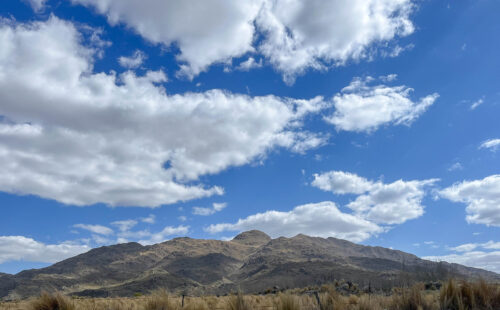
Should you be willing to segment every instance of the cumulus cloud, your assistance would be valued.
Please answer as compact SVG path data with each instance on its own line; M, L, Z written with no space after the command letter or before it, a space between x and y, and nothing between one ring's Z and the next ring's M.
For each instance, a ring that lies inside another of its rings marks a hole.
M149 41L169 46L173 44L179 47L180 53L177 58L181 65L180 74L192 78L215 63L227 63L236 58L248 53L258 53L263 56L280 72L288 83L292 83L297 75L309 68L320 70L369 57L381 45L387 45L396 38L410 35L415 29L409 17L415 6L411 0L330 0L326 1L294 0L260 0L242 1L220 0L191 0L187 1L153 0L146 3L132 0L72 0L72 2L95 8L101 14L106 15L111 25L122 23L129 27ZM391 53L399 54L403 48L396 45Z
M236 223L221 223L208 226L205 230L210 233L218 233L226 231L244 231L253 229L257 229L265 232L273 237L285 236L290 237L302 233L312 236L327 237L337 237L355 242L359 242L367 239L373 235L383 232L384 229L375 224L357 216L341 212L337 207L334 202L326 201L325 202L315 203L298 206L289 211L268 211L251 215L243 219L239 219Z
M470 181L464 181L453 185L444 189L439 192L440 196L454 202L459 202L467 204L466 210L467 214L466 219L468 223L483 224L490 226L500 226L500 175L491 175L483 179Z
M339 171L333 171L320 174L314 174L314 179L311 185L326 191L330 191L336 194L354 194L358 195L353 201L349 202L346 206L354 211L356 215L379 224L400 224L412 219L420 217L424 212L424 207L421 203L423 198L426 194L425 187L433 184L438 180L434 179L406 181L398 180L392 183L386 184L380 181L370 181L364 178L351 173Z
M340 171L331 171L326 173L318 174L314 174L314 179L312 185L325 191L331 191L336 194L361 194L366 192L370 190L373 186L373 182L369 181L365 178L364 178L352 173Z
M114 231L110 228L105 226L99 225L78 224L77 224L76 224L72 227L83 229L91 232L96 234L103 235L110 235L114 233Z
M131 68L129 69L137 68L142 65L144 61L147 57L145 53L139 50L137 50L129 57L122 56L118 58L118 61L121 66L125 68Z
M106 15L110 24L115 25L119 23L123 23L148 40L154 43L158 43L168 46L175 43L180 48L180 53L177 57L178 61L182 63L180 73L182 75L191 78L206 70L211 64L225 62L234 57L238 57L253 50L252 43L255 31L253 22L260 8L262 0L242 1L212 0L208 1L173 1L155 0L146 2L131 0L73 0L71 2L93 7L101 14Z
M81 41L82 36L71 23L52 17L47 21L28 24L8 23L0 24L0 116L0 159L4 164L0 166L0 191L18 194L31 194L73 205L89 205L100 203L116 206L144 206L153 207L198 198L223 194L223 189L216 186L208 187L196 182L201 175L218 173L230 167L243 165L264 157L272 148L281 147L300 152L319 144L309 145L305 142L299 125L303 117L322 108L324 104L320 96L307 101L273 96L257 97L235 94L220 90L212 90L201 93L168 94L161 84L167 80L163 71L149 71L140 77L129 71L118 76L114 73L93 73L93 62L99 48L84 46ZM112 2L103 0L99 5L105 10L114 6L148 7L135 1ZM210 16L209 11L203 11L203 16ZM162 15L162 20L170 19Z
M217 212L221 211L228 205L225 203L213 203L211 208L203 207L193 207L192 212L195 215L208 216L216 213Z
M255 22L263 34L263 40L258 48L259 52L266 56L278 71L282 72L286 82L292 83L296 75L302 73L309 68L320 70L326 68L330 65L341 65L350 60L358 60L369 56L368 48L377 43L389 41L399 36L407 36L413 32L414 28L409 18L413 5L411 1L399 0L395 1L391 0L350 0L340 1L336 0L322 1L298 0L265 1L264 8Z
M484 148L489 149L493 151L497 151L500 146L500 139L496 138L498 139L490 139L485 141L481 144L479 148Z
M23 236L0 236L0 263L23 260L24 261L35 262L54 263L73 256L86 252L91 248L87 245L77 244L70 242L65 242L57 244L45 244Z
M335 109L333 115L326 117L326 121L334 125L337 130L364 132L370 132L385 124L403 125L409 125L423 113L435 102L439 95L435 93L422 98L417 102L410 100L410 94L414 89L404 86L370 85L375 79L371 77L364 78L356 78L338 94L333 97L333 102Z

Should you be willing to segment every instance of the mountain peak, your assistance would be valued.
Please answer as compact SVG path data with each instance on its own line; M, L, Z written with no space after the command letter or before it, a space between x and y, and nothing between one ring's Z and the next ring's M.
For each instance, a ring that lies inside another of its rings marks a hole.
M239 234L232 239L232 241L248 245L263 245L267 243L268 243L271 239L272 238L263 232L258 230L249 230L251 231L246 231Z
M239 234L231 241L179 238L151 246L142 246L136 242L98 248L39 270L27 270L14 275L0 274L0 299L24 298L39 295L41 291L61 291L65 293L80 296L131 296L137 293L146 294L161 287L177 293L189 290L194 295L213 294L224 294L238 290L254 293L263 291L271 286L303 287L325 283L334 279L344 279L361 284L370 283L375 290L389 288L399 279L403 264L408 281L434 281L454 277L479 278L499 282L500 274L453 264L425 261L411 254L384 248L360 245L339 239L312 237L301 234L291 238L282 237L273 239L262 231L250 230Z

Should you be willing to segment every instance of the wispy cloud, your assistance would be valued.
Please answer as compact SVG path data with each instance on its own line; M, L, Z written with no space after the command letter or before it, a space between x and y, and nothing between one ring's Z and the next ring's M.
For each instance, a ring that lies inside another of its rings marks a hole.
M134 69L137 68L143 64L143 63L147 58L146 54L140 50L136 50L132 56L128 57L122 56L118 58L119 64L123 67L130 69Z
M481 144L479 148L482 149L482 148L489 149L492 151L497 151L500 146L500 139L498 138L494 138L496 139L490 139L485 141Z
M482 98L472 103L472 105L470 107L471 110L475 110L479 105L483 104L484 101L483 98Z
M104 226L100 225L80 224L76 224L72 227L83 229L91 232L96 234L103 235L110 235L114 233L114 232L111 228Z
M225 203L213 203L211 208L205 207L193 207L192 210L192 214L196 215L207 216L214 214L223 210L228 205Z

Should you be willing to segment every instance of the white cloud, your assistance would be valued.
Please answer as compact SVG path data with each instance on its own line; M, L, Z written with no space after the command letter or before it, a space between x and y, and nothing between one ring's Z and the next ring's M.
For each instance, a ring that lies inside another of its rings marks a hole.
M325 191L331 191L336 194L361 194L366 192L370 190L373 186L373 182L369 181L364 178L352 173L340 171L331 171L326 173L318 174L314 174L314 179L312 185Z
M263 213L258 213L239 220L235 223L223 223L211 225L204 229L210 233L218 233L226 231L244 231L253 229L257 229L265 232L273 237L285 236L290 237L302 233L312 236L329 237L335 237L357 242L368 239L371 236L383 232L383 229L377 225L357 216L341 212L333 202L328 201L324 202L309 204L298 206L288 212L278 211L267 211Z
M176 227L172 226L165 226L160 232L151 232L148 228L141 230L131 230L139 224L139 221L148 224L154 224L156 219L154 215L152 214L147 217L142 217L135 219L130 219L111 222L111 225L118 227L116 233L112 230L104 226L98 225L90 225L78 224L73 227L83 228L92 232L92 240L95 244L100 245L131 242L138 242L142 244L147 245L165 241L171 236L178 235L186 235L189 231L189 226L180 225ZM214 203L213 208L218 211L222 210L226 204Z
M411 43L404 46L401 46L397 44L393 47L390 49L381 50L380 54L381 54L382 57L389 57L393 58L397 57L402 53L409 50L411 50L416 46L412 43Z
M129 57L122 56L118 58L119 63L122 67L127 68L137 68L142 65L147 56L145 53L139 50L137 50Z
M29 4L35 12L39 12L43 10L45 6L45 2L48 0L22 0L25 2Z
M73 0L71 2L93 7L101 14L106 15L111 25L123 23L151 42L167 45L175 44L181 49L177 58L181 63L181 74L191 78L204 71L213 63L227 63L250 52L262 54L283 75L285 80L290 83L308 68L321 69L344 64L350 60L358 60L372 56L374 50L398 37L407 36L415 30L409 16L415 7L411 0L336 0L320 1L298 0L257 0L243 1L221 0L192 0L188 1L152 0L145 3L132 0ZM403 48L399 47L398 54Z
M139 223L135 220L122 220L120 221L115 221L111 223L112 225L117 226L120 231L125 232L123 231L128 231L132 228L138 224Z
M320 110L325 105L320 96L307 101L272 96L256 97L234 94L220 90L170 95L158 84L167 80L162 71L148 72L142 77L128 71L118 77L113 73L92 73L92 66L97 47L91 48L83 46L80 41L81 35L71 23L52 17L47 21L28 24L0 23L0 115L5 116L0 123L0 161L6 164L0 165L0 191L19 194L31 194L73 205L89 205L100 203L116 206L144 206L153 207L198 198L223 194L223 189L217 186L207 187L196 182L201 175L218 173L230 167L244 165L265 157L268 152L277 147L284 147L294 151L302 151L309 146L304 143L299 123L306 114ZM148 7L142 3L133 2L132 7ZM103 7L110 5L111 1L101 1ZM203 11L204 16L210 16L209 11Z
M489 240L491 241L489 241L485 243L481 244L481 248L482 247L486 249L491 249L500 250L500 242L496 242Z
M252 43L254 35L253 21L259 11L261 0L239 1L214 0L210 1L176 1L154 0L146 2L131 0L74 0L72 2L95 7L98 12L107 16L109 22L113 25L123 23L151 42L158 43L168 46L174 43L180 48L180 54L176 57L181 63L181 74L191 78L206 70L211 64L225 62L234 57L238 57L253 50Z
M474 102L473 103L470 108L472 110L476 109L479 105L483 104L483 102L484 102L482 98Z
M227 205L226 203L213 203L213 204L211 208L203 207L193 207L192 212L192 214L196 215L207 216L215 214L215 213L223 210Z
M154 214L150 214L148 217L144 217L140 219L142 222L150 224L154 224L156 220L156 216Z
M444 189L439 192L440 196L454 202L459 202L467 204L466 210L467 214L466 219L468 223L483 224L490 226L500 226L500 175L492 175L480 180L466 181L461 182Z
M256 21L257 27L263 34L263 41L258 48L259 52L266 56L278 71L283 73L285 81L292 83L296 75L302 73L309 68L321 70L331 65L341 65L350 60L358 60L370 56L369 48L374 44L389 41L399 36L405 36L411 34L414 29L409 17L413 7L412 1L400 0L338 0L320 1L298 0L265 1L264 8Z
M140 243L144 245L156 244L157 243L163 242L169 239L169 237L179 235L186 235L189 231L189 226L188 226L181 225L176 227L170 226L165 227L163 230L157 233L145 233L143 237L144 239L137 241Z
M453 164L448 168L448 171L452 171L463 170L463 165L459 162L457 162Z
M83 229L91 232L96 234L103 235L110 235L114 233L114 231L110 228L105 226L99 225L80 224L76 224L72 227Z
M424 212L424 207L421 202L426 193L423 187L431 185L437 181L436 179L407 181L399 180L389 184L385 184L380 181L374 182L351 173L339 171L333 171L320 174L314 174L314 179L311 185L326 191L330 191L336 194L354 194L358 195L356 199L345 205L354 211L356 215L379 224L400 224L412 219L420 217Z
M496 138L498 139L490 139L485 141L481 144L479 148L485 148L490 149L493 151L497 151L500 146L500 139Z
M330 137L328 134L315 133L309 132L289 132L282 135L281 138L285 145L291 145L290 150L293 152L300 154L304 154L311 149L315 149L327 144Z
M0 236L0 263L22 260L32 262L54 263L90 250L90 247L86 245L76 244L69 242L65 242L57 244L45 244L23 236Z
M106 245L118 243L134 242L138 242L142 244L147 245L165 241L171 236L178 235L186 235L189 231L189 226L180 225L176 227L172 226L165 226L161 231L153 232L148 229L138 230L130 230L133 228L141 221L148 224L154 224L155 217L152 214L148 217L144 218L115 221L110 223L110 224L119 228L116 232L105 226L98 225L80 224L72 225L75 227L87 230L91 232L91 239L95 245ZM214 204L214 208L220 211L224 208L224 204Z
M463 244L459 246L451 248L453 251L460 252L469 252L477 248L478 246L478 244L469 243L467 244Z
M456 253L447 255L437 256L432 256L422 257L425 259L435 261L444 261L452 263L456 263L472 267L474 267L492 271L500 274L500 251L493 251L489 252L481 251L474 251L462 248L460 249L462 253Z
M359 196L353 201L346 205L358 214L368 219L377 223L396 224L404 223L408 220L417 218L423 215L424 211L424 207L421 203L425 193L424 187L432 184L437 180L433 180L413 181L408 181L398 180L389 184L383 184L380 182L374 183L374 187L370 191L365 194Z
M53 263L63 260L88 251L93 247L89 244L82 244L82 241L88 240L84 243L90 243L90 239L81 239L78 241L69 241L56 244L45 244L23 236L0 236L0 264L12 261L21 261ZM97 246L136 241L144 245L148 245L161 242L168 240L171 236L186 235L189 231L189 226L180 225L176 227L172 226L167 226L158 232L151 232L147 230L137 231L130 231L131 225L127 224L128 221L119 221L111 223L120 227L120 231L116 235L116 240L108 236L113 234L112 230L104 226L78 224L73 226L91 231L92 233L93 246Z
M250 57L245 61L240 63L237 69L241 71L248 71L255 68L259 68L262 67L262 59L259 60L259 62L255 61L256 60L252 57Z
M483 243L471 243L463 244L459 246L451 248L451 250L458 252L468 252L474 250L478 248L481 248L489 250L500 250L500 242L496 242L491 240L490 241Z
M102 245L107 245L115 243L113 242L115 241L111 238L106 237L101 235L96 234L92 234L91 236L92 238L91 240L97 245L101 246Z
M385 124L405 125L409 125L423 113L433 104L438 97L438 94L432 94L422 98L417 102L410 100L410 93L414 90L405 86L387 86L382 84L373 86L368 85L376 79L368 77L363 79L356 78L338 94L333 97L333 103L335 107L335 111L333 115L326 117L326 121L334 125L337 130L364 132L370 132Z
M197 215L206 216L214 214L215 212L212 208L202 207L193 207L192 214Z
M389 74L385 76L380 76L379 79L383 82L387 82L385 83L395 81L397 78L397 74Z

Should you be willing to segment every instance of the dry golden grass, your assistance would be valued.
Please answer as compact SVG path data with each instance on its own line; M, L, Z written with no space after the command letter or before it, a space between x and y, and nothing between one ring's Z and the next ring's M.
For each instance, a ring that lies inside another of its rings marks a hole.
M463 281L457 282L450 279L443 287L440 292L439 298L439 302L441 309L460 310L474 309L483 310L493 310L500 309L500 287L496 285L487 283L484 281L471 282Z
M51 294L43 293L40 297L19 302L0 302L0 310L182 310L252 310L344 310L500 310L500 286L487 283L483 281L471 282L451 280L444 284L440 291L426 291L421 283L412 287L395 289L392 294L388 296L380 294L359 294L343 295L338 292L333 285L324 285L318 290L291 290L285 293L262 295L244 295L240 293L235 295L217 297L213 296L195 297L186 297L182 308L182 297L169 295L166 291L157 291L149 296L139 296L132 298L72 298L57 294Z
M28 308L32 310L75 310L75 305L73 301L69 298L59 293L55 294L49 294L43 291L39 298L33 300L29 303Z

